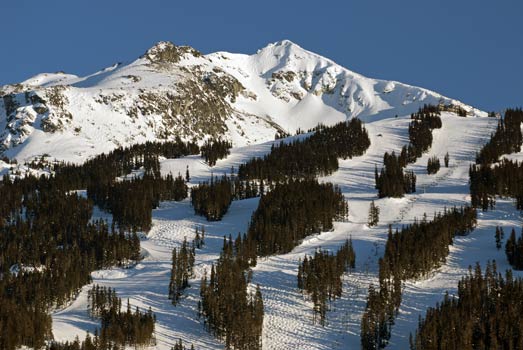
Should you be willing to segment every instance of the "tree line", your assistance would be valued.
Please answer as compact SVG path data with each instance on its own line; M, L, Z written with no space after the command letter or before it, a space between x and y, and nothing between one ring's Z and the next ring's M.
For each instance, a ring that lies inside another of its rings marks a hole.
M253 158L247 162L240 165L236 177L232 168L230 176L224 175L220 178L212 176L209 181L202 182L191 190L191 200L196 214L204 216L210 221L219 221L227 211L233 199L234 200L258 197L266 191L266 187L271 190L279 183L294 179L311 179L320 175L327 175L338 169L338 158L349 158L363 154L370 144L367 131L360 120L355 118L347 122L342 122L330 127L320 125L308 131L314 134L306 138L298 139L288 143L282 142L277 146L273 145L269 154L262 157Z
M515 199L517 209L523 210L523 163L514 160L503 159L502 161L494 165L487 164L471 165L469 169L469 186L471 198L471 205L480 208L485 211L494 207L496 195L507 197L511 197Z
M283 254L290 251L299 244L302 239L311 234L332 229L334 220L345 220L348 216L348 205L339 187L328 183L319 184L317 180L291 180L286 183L276 184L273 190L261 197L259 204L251 219L247 233L247 237L257 243L257 255L264 256L275 254Z
M152 218L152 210L158 207L160 202L169 200L180 201L186 198L188 194L188 188L184 180L181 175L174 177L170 174L164 177L157 175L144 174L141 178L133 178L129 180L113 182L106 185L100 184L90 184L87 188L88 197L94 201L99 207L111 213L114 221L120 228L134 232L139 231L147 231L151 228Z
M409 138L409 145L403 146L399 156L392 152L390 155L387 151L384 155L382 170L378 171L377 165L375 168L375 186L378 191L379 198L390 197L401 197L405 194L416 192L416 177L413 171L403 171L407 164L412 163L431 147L432 143L432 129L442 128L442 122L440 116L440 107L431 105L424 105L418 112L411 114L411 121L408 128ZM428 167L429 174L435 169L435 165L429 164Z
M87 195L97 205L113 214L114 221L121 227L127 230L140 231L146 231L150 229L151 223L151 211L158 206L160 201L169 200L179 201L187 197L188 191L185 181L179 173L175 178L173 175L161 176L159 157L177 158L200 152L198 147L195 143L185 142L178 139L166 143L150 142L125 148L118 148L106 154L102 154L86 161L83 165L65 164L55 168L56 177L69 182L68 187L77 189L82 188L87 189ZM142 170L142 175L118 182L118 178L128 175L136 170Z
M209 221L220 221L227 212L233 200L238 200L257 197L264 191L264 184L262 180L259 184L254 181L243 181L233 175L230 177L224 174L221 178L211 175L211 180L201 182L196 186L191 189L191 201L195 214L203 216Z
M424 218L393 233L390 229L382 262L382 271L386 276L391 274L402 280L422 278L427 274L444 263L449 251L449 246L453 244L454 237L468 234L474 229L477 219L476 212L472 207L466 207L446 209L443 214L439 213L430 221Z
M297 278L298 288L309 295L314 305L314 322L319 315L319 323L323 326L325 325L326 313L328 309L327 301L331 301L341 296L342 292L342 276L346 271L355 267L355 253L353 249L351 240L347 240L341 248L334 254L326 250L321 249L315 252L314 256L310 257L305 256L303 261L299 265Z
M183 142L178 137L175 141L159 142L147 142L143 144L138 144L128 147L120 147L108 153L104 153L87 160L81 165L66 163L56 164L54 168L55 177L60 179L61 182L69 188L76 189L88 188L99 183L107 185L115 182L117 178L130 174L134 170L142 169L145 174L157 176L160 171L159 157L163 157L171 159L178 158L189 155L198 154L200 150L197 144L189 142Z
M523 121L523 111L520 107L516 109L507 109L504 114L504 118L499 121L495 132L491 136L489 140L476 155L476 164L487 164L496 163L501 155L519 152L523 141L523 136L521 132L521 124Z
M453 242L453 238L457 235L465 235L475 228L476 220L476 211L468 206L458 209L445 210L443 214L436 214L432 221L420 220L393 233L390 226L383 258L379 259L379 287L376 291L375 287L370 285L365 312L362 317L361 328L361 341L362 349L373 349L384 348L390 338L392 327L401 302L401 290L402 282L409 279L421 278L444 263L449 251L449 247Z
M200 147L201 153L202 158L212 167L216 164L217 160L225 158L230 154L230 149L232 148L232 144L230 141L218 139L213 139L209 140L206 140L204 144Z
M447 293L441 302L434 307L429 308L424 318L420 318L419 324L414 336L411 335L411 350L444 350L467 349L523 349L523 303L519 302L523 299L523 280L519 278L514 278L511 270L507 270L504 277L497 270L495 262L487 264L484 275L478 263L474 269L470 268L468 275L462 278L458 285L457 297L452 297Z
M282 182L289 179L312 178L330 174L338 169L338 158L344 159L362 155L370 145L368 134L362 122L355 118L346 122L342 122L330 127L320 125L313 130L313 134L308 137L302 138L286 143L282 141L279 145L271 147L271 152L263 157L256 157L241 165L238 170L238 175L241 180L265 180L270 183Z

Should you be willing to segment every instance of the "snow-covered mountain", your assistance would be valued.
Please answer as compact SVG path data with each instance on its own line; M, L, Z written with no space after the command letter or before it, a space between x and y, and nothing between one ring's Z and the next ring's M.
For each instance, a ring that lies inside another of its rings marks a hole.
M79 162L93 155L124 145L152 140L167 140L179 136L184 139L204 140L209 137L225 137L233 141L236 147L272 140L278 130L294 133L298 128L306 130L320 123L329 124L354 117L407 115L426 103L463 107L472 114L479 113L471 107L428 90L395 82L367 78L340 66L330 60L308 51L289 41L285 40L267 46L252 55L221 52L204 55L189 46L176 46L169 42L159 42L132 63L117 64L85 77L60 72L39 74L21 83L0 87L0 148L8 156L26 160L45 154L64 160Z
M383 256L390 226L397 228L450 207L469 204L469 166L497 126L498 118L486 118L486 114L462 103L425 89L394 82L366 78L287 41L269 45L252 55L218 52L204 56L193 48L160 42L132 63L115 65L85 77L62 73L40 74L19 84L0 87L0 141L4 154L24 161L46 153L59 159L79 162L93 155L121 145L179 137L198 140L221 136L231 139L234 145L229 156L210 168L199 155L161 160L162 175L190 172L190 187L215 175L225 173L254 157L270 153L276 131L290 132L357 117L363 119L372 143L363 156L339 160L339 170L318 180L338 185L350 207L349 221L335 223L333 230L309 236L290 252L261 259L252 270L252 287L260 285L264 303L263 350L297 349L307 350L360 349L360 326L370 285L378 285L379 258ZM141 244L144 259L132 268L110 268L93 272L93 283L116 289L120 297L143 310L151 308L157 317L155 335L157 342L149 350L168 350L180 339L198 349L222 350L226 345L207 331L197 313L201 279L219 257L224 236L245 232L260 198L233 201L222 221L210 222L195 214L189 199L178 202L164 202L152 212L152 230L143 233ZM499 198L493 210L478 213L477 228L467 236L456 237L445 263L426 277L405 282L400 310L394 324L388 350L409 349L409 339L427 308L441 301L445 292L456 294L458 282L472 264L496 260L499 272L510 268L504 251L495 247L494 232L498 225L508 232L514 227L521 227L521 215L509 198ZM434 130L431 148L406 168L417 176L417 191L400 198L377 198L374 176L375 166L382 166L384 152L399 151L408 141L410 114L424 104L442 104L442 128ZM356 267L344 275L342 296L330 304L325 327L313 322L313 301L298 290L296 280L299 263L319 249L337 250L351 236L356 252ZM194 276L178 305L173 307L167 295L171 269L172 248L194 238L195 227L205 227L206 245L196 253ZM93 332L100 325L87 313L89 284L70 305L53 313L53 337L59 341L71 341ZM442 158L448 154L451 163L433 175L427 174L428 157ZM369 207L372 201L380 208L379 225L371 227L367 225ZM112 219L110 214L95 206L93 219ZM509 156L523 160L523 151ZM523 277L523 271L514 271L515 276ZM456 114L466 113L472 117L462 118Z

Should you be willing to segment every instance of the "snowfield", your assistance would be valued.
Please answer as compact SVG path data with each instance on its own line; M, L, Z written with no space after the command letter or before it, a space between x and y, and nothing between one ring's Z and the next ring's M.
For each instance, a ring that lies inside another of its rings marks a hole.
M253 157L269 153L277 131L306 130L320 123L329 125L355 117L364 121L372 144L363 156L342 160L338 171L319 180L339 185L349 204L349 221L335 223L334 230L308 237L290 253L261 259L253 270L252 288L260 284L265 308L262 348L269 350L292 349L360 349L360 324L369 285L377 286L378 260L382 256L389 226L399 227L427 214L428 219L445 208L469 204L468 172L477 152L495 130L498 120L462 103L428 90L400 83L366 78L286 40L269 45L252 55L219 52L202 56L184 53L179 62L151 66L145 57L169 46L162 42L132 63L115 65L86 77L62 73L39 74L17 86L0 86L0 94L14 94L14 101L0 99L0 139L6 155L21 162L46 155L51 159L79 162L119 146L159 139L158 135L167 130L172 137L182 130L198 137L199 143L210 136L201 130L185 129L186 111L165 115L139 96L146 93L170 98L182 93L184 83L198 84L216 74L224 81L237 80L245 89L234 98L224 97L223 135L234 143L231 154L211 168L198 156L161 160L162 174L184 175L188 166L191 187L213 176L220 176ZM151 308L156 315L156 345L150 349L169 350L179 338L198 349L224 349L224 344L207 332L197 314L200 279L219 256L224 237L245 232L260 199L234 201L221 222L209 222L195 214L189 199L179 202L164 202L153 213L153 228L144 234L141 243L144 259L135 266L97 271L92 274L93 283L115 288L121 298L142 309ZM521 217L510 199L497 201L495 210L478 214L478 227L466 237L457 237L445 264L427 278L405 283L402 302L388 349L408 350L410 333L416 329L419 315L442 299L445 292L455 293L459 279L467 273L469 265L496 260L499 272L509 268L504 252L495 248L494 231L498 224L507 232L521 226ZM374 183L374 168L382 166L384 152L398 151L408 143L409 116L424 104L443 104L463 108L469 115L461 117L452 112L442 112L443 128L434 130L432 148L408 168L417 174L417 192L400 199L378 199ZM325 328L313 322L312 302L297 289L298 262L319 248L336 250L350 237L356 252L356 268L343 276L343 295L330 305ZM195 275L177 306L173 306L167 296L171 266L171 251L185 239L192 240L197 226L206 228L205 246L196 252ZM53 312L53 334L57 341L74 340L94 331L100 324L87 315L87 291L93 286L88 284L67 308ZM448 151L451 164L434 175L426 175L427 159L435 155L442 159ZM29 98L33 94L47 96L57 89L63 100L44 107ZM379 226L367 228L368 211L372 199L380 209ZM93 217L110 219L110 215L96 208ZM60 128L52 133L43 126L55 122ZM6 173L10 165L0 160L0 174ZM523 152L509 157L523 159ZM153 112L146 115L136 106Z

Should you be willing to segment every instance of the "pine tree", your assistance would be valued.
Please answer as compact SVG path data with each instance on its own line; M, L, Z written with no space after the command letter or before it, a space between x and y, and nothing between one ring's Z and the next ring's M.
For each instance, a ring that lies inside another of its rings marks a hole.
M425 216L421 221L415 220L414 224L402 228L394 233L390 225L384 255L379 261L379 290L370 287L365 311L362 318L361 329L361 344L363 349L378 349L386 346L391 333L391 328L401 303L402 283L406 280L422 277L432 270L441 266L449 252L449 247L453 242L454 235L465 235L475 228L476 218L476 211L469 207L459 209L445 210L443 214L437 214L432 221L428 221Z
M265 180L273 182L282 182L293 179L313 178L320 175L327 175L338 169L338 158L346 159L363 154L370 145L368 134L362 122L358 118L354 118L349 121L339 123L329 128L321 125L309 131L314 133L309 137L281 143L271 147L271 152L263 157L253 158L246 163L241 165L238 170L238 176L240 180Z
M497 225L495 233L496 247L498 250L500 249L502 245L501 242L503 238L504 234L503 232L503 228L498 226Z
M250 254L263 256L291 251L302 239L311 234L332 229L334 220L344 220L348 212L348 207L340 188L329 183L320 183L316 180L296 180L281 184L276 184L273 189L260 199L258 207L252 216L246 238L249 243L258 248L256 252Z
M440 168L440 163L439 159L435 156L428 158L427 168L427 172L430 176L430 174L434 174L438 172Z
M217 337L224 340L226 349L250 349L257 350L261 349L261 335L263 323L263 302L259 285L254 293L247 293L247 286L249 282L248 274L245 273L245 267L238 253L243 250L240 243L224 237L223 248L216 265L212 264L209 280L206 274L202 277L200 290L201 300L201 314L205 319L207 329Z
M375 188L378 189L381 187L380 184L380 177L378 173L378 168L376 164L375 167Z
M214 166L216 164L217 160L222 159L226 157L230 154L230 149L233 147L231 142L219 139L217 140L207 140L201 148L201 155L210 166Z
M169 299L171 299L173 305L176 305L180 299L185 288L189 287L189 280L193 275L193 270L195 258L195 245L194 242L191 248L185 238L180 249L174 248L172 252L172 265L170 282L169 287Z
M379 198L388 197L401 197L406 193L412 193L416 191L416 176L413 171L404 171L403 168L407 160L397 156L393 151L391 154L385 153L384 156L384 166L381 170L381 172L377 179L376 186L378 189L378 194Z
M523 321L523 306L519 301L523 296L523 280L513 277L510 269L503 275L497 271L495 262L489 262L483 274L478 264L474 270L470 266L468 275L462 278L458 285L457 297L450 297L448 293L444 296L443 300L435 306L428 309L424 318L420 318L418 328L412 338L411 349L437 350L444 349L519 349L523 341L523 334L520 329Z
M368 219L368 226L371 227L375 226L377 225L379 221L379 217L380 209L375 205L374 200L373 200L370 205Z
M340 297L342 292L342 274L355 267L355 253L353 249L351 240L347 240L343 246L334 254L324 250L320 250L315 252L314 256L310 257L305 256L303 261L299 266L297 279L298 281L298 288L305 291L312 299L314 306L314 321L319 315L319 323L323 326L325 325L326 315L328 308L328 303Z
M193 244L195 248L200 249L204 246L205 242L204 238L205 234L205 229L203 225L200 227L196 226L195 229L195 237L193 241Z

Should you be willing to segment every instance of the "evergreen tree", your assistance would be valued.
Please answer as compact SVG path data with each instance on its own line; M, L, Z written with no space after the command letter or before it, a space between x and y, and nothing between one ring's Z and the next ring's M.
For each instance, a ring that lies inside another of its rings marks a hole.
M344 220L348 215L348 206L339 188L329 183L321 184L316 180L301 180L275 185L272 191L261 197L258 207L252 216L247 235L247 239L257 243L258 249L258 255L262 256L285 253L291 251L302 239L311 234L332 229L334 220Z
M362 317L361 330L361 341L362 349L378 349L386 346L390 337L393 322L401 302L402 282L408 280L422 277L434 269L439 267L444 262L455 235L466 235L475 227L476 219L476 211L469 207L459 209L455 208L442 214L437 214L431 222L424 219L393 233L391 225L389 228L388 237L383 258L379 259L379 291L372 286L369 290L366 309Z
M174 248L172 252L172 265L170 282L169 287L169 299L171 299L173 305L176 305L181 297L184 289L189 287L189 280L193 275L193 270L195 258L195 244L193 243L191 248L185 238L180 249Z
M498 226L497 225L495 233L496 247L499 250L501 247L501 243L504 235L503 228Z
M195 237L193 241L193 244L195 248L200 249L205 245L205 229L203 225L199 227L197 225L195 228Z
M404 171L403 168L406 164L406 159L401 156L396 156L393 151L391 154L385 153L384 158L384 165L379 176L377 178L376 188L378 189L378 194L379 198L388 197L401 197L406 193L412 193L416 191L416 175L411 171Z
M434 307L428 309L424 318L420 318L418 327L412 340L411 349L416 350L477 349L519 349L523 343L523 334L522 330L523 318L523 303L517 302L523 298L523 280L514 277L509 269L504 276L497 272L495 262L487 264L484 274L478 264L475 269L469 268L469 273L459 282L458 287L457 297L452 297L447 293L441 302Z
M427 172L429 175L434 174L438 172L440 168L440 163L439 159L435 156L428 158L427 168Z
M343 246L334 254L324 250L320 250L315 252L314 256L309 258L305 257L298 270L298 288L307 292L311 297L314 303L314 320L319 315L319 323L323 326L325 325L326 313L328 309L327 301L331 301L341 296L342 290L342 276L347 270L355 267L355 253L352 247L352 242L348 239Z
M481 208L485 211L494 207L496 195L515 198L516 209L523 210L523 178L523 163L510 160L504 159L496 165L483 164L479 165L472 165L469 170L470 186L471 202L472 206Z
M233 184L229 177L225 175L220 179L212 176L210 181L201 183L191 191L191 201L195 211L195 214L203 215L210 221L219 221L227 211L233 199Z
M377 225L379 221L379 217L380 209L375 204L373 200L370 205L368 219L368 226L371 227L372 227Z
M425 105L424 107L419 109L418 112L411 115L411 122L409 125L409 151L408 153L414 156L411 160L419 157L430 148L433 139L432 134L433 129L441 128L442 124L439 108L437 106Z
M520 151L521 146L523 142L523 136L521 130L521 124L523 121L523 109L507 109L505 112L504 118L500 120L496 131L491 135L491 139L489 141L481 150L477 155L476 160L476 164L487 164L496 163L502 154L508 154Z
M128 299L127 304L126 311L122 311L122 303L120 298L116 296L114 289L95 285L92 289L88 291L88 299L89 303L88 310L91 316L101 320L101 327L95 331L94 338L88 333L84 341L80 342L78 338L73 343L67 342L63 343L55 342L50 342L46 347L47 350L123 350L130 346L137 348L147 346L151 346L155 344L154 331L156 318L150 309L146 312L142 312L137 307L133 313Z
M184 346L182 341L180 338L179 341L170 349L173 350L194 350L194 344L193 346L192 344L190 349Z
M370 145L370 140L367 132L360 119L354 118L349 121L339 123L331 127L321 125L309 131L312 133L309 137L295 140L291 142L282 142L276 146L272 146L269 154L261 158L253 158L239 167L238 176L240 180L265 180L270 183L277 182L284 182L291 179L313 178L317 176L327 175L338 169L338 158L344 159L362 155Z
M207 140L201 148L201 155L210 166L214 166L216 164L217 160L225 158L230 154L230 150L232 147L232 143L224 140L219 139L217 140Z
M224 242L221 254L216 264L211 267L210 278L205 274L202 279L200 293L201 297L200 314L204 317L207 329L217 337L223 339L227 349L261 349L261 335L263 323L263 302L259 285L254 293L250 293L246 290L249 283L248 275L245 271L246 267L240 255L242 250L234 247L244 245L224 238Z
M510 236L506 243L505 250L507 258L509 262L515 270L523 270L523 231L520 237L516 238L516 233L514 228L512 228Z

